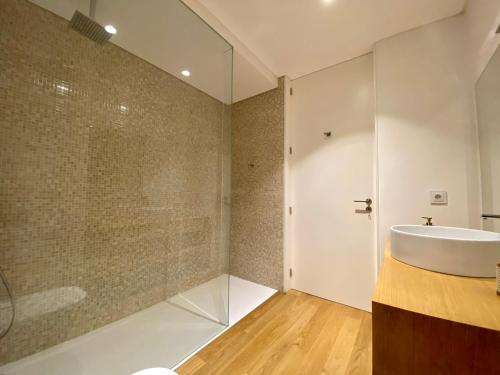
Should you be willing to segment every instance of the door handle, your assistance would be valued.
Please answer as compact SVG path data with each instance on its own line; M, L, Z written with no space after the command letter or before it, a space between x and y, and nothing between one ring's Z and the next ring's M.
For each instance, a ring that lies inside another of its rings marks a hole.
M492 218L496 219L500 219L500 215L496 214L482 214L482 218L485 219Z
M364 200L354 200L355 203L362 203L366 204L366 208L364 209L357 209L356 208L355 213L362 214L371 214L372 210L371 205L373 202L371 198L367 198Z
M354 200L355 203L364 203L369 206L372 204L372 199L370 198L368 198L364 200Z

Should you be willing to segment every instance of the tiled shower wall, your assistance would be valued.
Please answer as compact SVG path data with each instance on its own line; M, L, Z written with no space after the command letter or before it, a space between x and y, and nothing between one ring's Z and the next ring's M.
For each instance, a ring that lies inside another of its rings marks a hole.
M284 154L284 79L280 78L278 88L234 104L232 110L232 177L231 250L230 254L231 274L277 289L283 289L283 215L284 193L283 178Z
M4 270L17 297L18 313L14 328L0 344L0 364L15 360L87 332L152 305L174 294L226 272L226 254L222 245L221 208L224 105L214 99L110 43L98 45L68 28L66 21L24 0L0 0L0 267ZM4 322L10 310L2 298L0 310Z

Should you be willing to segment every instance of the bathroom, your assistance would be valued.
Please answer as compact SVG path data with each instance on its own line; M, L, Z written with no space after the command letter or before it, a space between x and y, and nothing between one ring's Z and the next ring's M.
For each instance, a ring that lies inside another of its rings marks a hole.
M339 0L282 1L270 0L0 0L0 375L325 374L427 374L482 375L500 374L500 48L500 0L386 0L379 2Z

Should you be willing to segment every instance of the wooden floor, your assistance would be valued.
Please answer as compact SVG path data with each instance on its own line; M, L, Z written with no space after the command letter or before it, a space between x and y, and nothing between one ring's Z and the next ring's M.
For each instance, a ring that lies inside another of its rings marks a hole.
M371 347L371 314L296 291L291 291L286 294L281 293L277 294L201 351L177 370L180 375L202 375L221 374L234 375L243 374L247 375L254 374L298 374L302 375L331 374L339 375L346 374L371 375L371 362L372 358Z

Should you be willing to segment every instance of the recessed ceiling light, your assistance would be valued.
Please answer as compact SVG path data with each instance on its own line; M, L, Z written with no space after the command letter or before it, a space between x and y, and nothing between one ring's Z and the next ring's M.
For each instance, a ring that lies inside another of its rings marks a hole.
M188 70L183 70L181 73L183 76L188 77L191 75L190 71Z
M104 27L107 33L108 32L110 34L115 35L117 33L117 29L112 25L107 25Z

